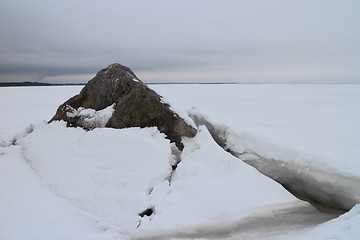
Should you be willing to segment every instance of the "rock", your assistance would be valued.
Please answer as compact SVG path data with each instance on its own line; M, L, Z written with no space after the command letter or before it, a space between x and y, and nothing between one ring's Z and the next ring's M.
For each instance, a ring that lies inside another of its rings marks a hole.
M196 134L196 130L185 122L179 115L173 112L168 104L162 102L162 97L154 91L150 89L141 81L137 77L130 68L119 64L111 64L106 68L98 72L95 77L88 82L78 95L74 96L58 107L56 114L50 121L63 120L67 122L68 127L82 127L87 129L80 116L73 113L80 108L89 109L93 109L97 111L104 109L114 104L114 110L106 126L110 128L149 127L157 127L160 132L164 133L171 142L174 142L179 149L183 148L181 141L181 137L192 137Z

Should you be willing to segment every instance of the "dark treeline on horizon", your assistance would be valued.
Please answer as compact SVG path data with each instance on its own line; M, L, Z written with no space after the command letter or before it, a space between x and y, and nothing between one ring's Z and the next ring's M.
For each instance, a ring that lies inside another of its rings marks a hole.
M86 85L82 83L75 84L77 83L68 83L64 84L58 83L45 83L35 82L31 82L25 81L27 82L0 82L0 87L15 87L32 86L65 86L82 85Z
M308 84L316 84L314 85L321 84L335 84L339 85L348 84L358 84L356 83L318 83L320 82L312 83L279 83L281 82L276 83L250 82L145 82L145 84L150 85L198 85L196 84L205 85L217 85L238 84L243 84L248 85L246 84L259 85L264 84L269 85L286 84L290 85L294 85L301 84L299 85ZM37 86L82 86L87 84L85 83L51 83L31 82L25 81L27 82L0 82L0 87L16 87Z

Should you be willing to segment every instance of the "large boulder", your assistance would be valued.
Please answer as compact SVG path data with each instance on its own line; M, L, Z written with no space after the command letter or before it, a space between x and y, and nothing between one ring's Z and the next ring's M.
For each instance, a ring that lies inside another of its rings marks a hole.
M58 107L56 114L50 121L61 120L66 121L69 127L81 127L89 129L96 126L85 124L81 115L73 113L79 109L92 109L97 112L112 105L114 109L110 117L105 126L110 128L147 127L156 127L170 139L180 149L184 148L181 142L181 137L192 137L196 134L196 130L188 124L177 114L173 112L168 104L162 102L162 97L154 91L150 89L141 81L137 77L130 68L119 64L112 64L98 72L95 77L88 82L78 95L74 96Z

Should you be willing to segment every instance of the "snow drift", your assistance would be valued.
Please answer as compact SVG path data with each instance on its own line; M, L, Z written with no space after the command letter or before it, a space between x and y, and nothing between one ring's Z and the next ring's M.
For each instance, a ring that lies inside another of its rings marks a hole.
M203 124L209 128L213 137L222 148L243 161L254 167L262 173L280 183L293 194L301 199L308 201L318 206L318 204L334 208L338 208L348 210L358 203L360 203L360 177L348 172L342 171L338 168L332 162L326 161L326 165L323 165L324 161L316 159L316 156L309 156L305 153L300 153L289 148L285 148L265 141L255 135L244 132L237 133L229 127L223 124L213 124L197 111L193 110L190 114L196 124ZM355 169L359 166L354 165Z
M88 132L80 128L66 128L65 122L52 122L54 123L36 126L32 133L18 140L17 144L21 146L23 155L27 162L37 173L44 184L79 208L95 216L103 222L130 234L136 229L168 229L196 225L238 220L248 215L260 206L293 202L297 200L277 183L260 174L254 169L235 158L216 145L205 127L200 127L196 137L184 141L184 151L180 154L181 161L174 172L172 168L175 158L172 152L170 142L155 128L134 128L115 130L116 129L99 128ZM148 214L144 213L148 209Z
M335 217L340 213L320 213L306 203L297 200L278 184L262 175L215 144L207 129L202 126L194 139L184 139L184 151L180 154L157 128L99 129L88 131L78 128L66 128L64 121L31 126L23 133L14 135L27 125L47 118L63 100L79 91L79 87L40 88L18 88L0 89L0 104L3 115L0 131L0 192L4 193L0 201L0 238L15 240L45 239L172 239L198 238L205 239L274 239L278 237L305 239L318 235L321 240L332 236L341 239L356 239L359 221L358 207L339 218L314 228L318 224ZM259 157L278 161L282 155L293 161L283 163L285 169L300 164L302 173L307 172L312 176L317 166L334 176L338 174L350 178L358 178L358 136L359 96L357 86L322 86L214 85L168 86L155 85L174 109L180 109L183 113L195 106L199 111L197 115L202 116L222 133L226 132L225 145L229 151L241 153L240 156L257 163ZM105 115L97 114L100 109L93 110L74 108L80 116L94 120ZM48 102L39 101L34 95L49 98ZM13 101L6 101L15 93L18 97ZM58 96L56 101L50 97L45 95ZM148 166L150 158L155 163ZM272 190L279 195L272 197ZM304 231L298 236L299 229Z
M10 146L5 148L0 148L1 152L0 157L0 190L1 194L0 203L0 239L9 240L27 240L38 239L77 240L81 239L96 240L110 239L115 236L120 240L130 239L126 235L95 217L87 212L81 210L62 198L47 187L42 184L38 174L30 168L23 158L19 146Z
M83 210L92 213L104 221L125 231L129 232L136 228L139 223L140 218L139 214L148 208L147 200L151 191L158 182L166 181L171 172L172 155L169 141L155 128L148 128L144 129L134 128L117 130L104 128L99 128L88 132L80 128L66 128L65 122L52 122L54 123L39 126L30 134L17 142L22 148L23 156L40 177L45 185L49 186L54 192L65 198L73 204Z

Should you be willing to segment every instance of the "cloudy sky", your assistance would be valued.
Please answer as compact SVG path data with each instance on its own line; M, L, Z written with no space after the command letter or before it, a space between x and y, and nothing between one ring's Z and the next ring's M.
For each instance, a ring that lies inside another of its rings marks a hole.
M0 82L14 81L69 82L85 82L92 78L96 72L112 63L118 62L131 68L144 82L189 82L193 81L210 82L323 82L360 83L360 0L177 0L61 0L0 0Z

